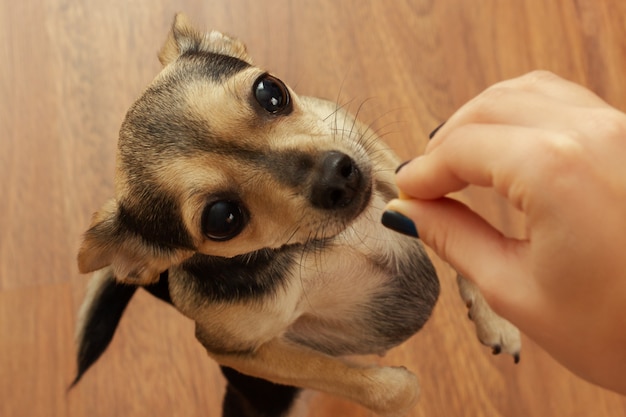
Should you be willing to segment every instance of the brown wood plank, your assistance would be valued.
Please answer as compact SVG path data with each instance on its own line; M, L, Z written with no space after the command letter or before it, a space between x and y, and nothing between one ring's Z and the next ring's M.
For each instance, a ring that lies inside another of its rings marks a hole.
M82 2L74 0L49 0L45 2L5 1L0 6L0 301L0 416L218 416L224 384L215 364L208 359L193 336L193 326L172 309L142 293L133 301L109 350L74 391L65 392L74 372L73 325L87 279L76 272L75 256L80 236L93 212L112 194L116 135L126 109L160 68L156 56L175 11L186 11L200 26L222 30L244 40L256 62L280 76L301 94L315 95L347 103L369 123L406 159L417 154L425 147L427 134L459 106L492 83L536 69L548 69L593 89L613 105L626 111L626 3L620 0L522 1L474 0L319 1L185 0L174 4L161 0ZM583 382L558 365L530 341L525 340L521 363L515 367L511 358L494 356L476 342L449 268L437 260L444 291L433 318L422 332L381 360L385 363L408 366L420 376L423 397L410 416L626 416L626 399ZM308 416L368 416L372 414L351 403L325 395L313 395ZM462 195L482 212L496 213L502 227L513 232L521 231L520 219L505 214L502 201L487 199L479 189Z

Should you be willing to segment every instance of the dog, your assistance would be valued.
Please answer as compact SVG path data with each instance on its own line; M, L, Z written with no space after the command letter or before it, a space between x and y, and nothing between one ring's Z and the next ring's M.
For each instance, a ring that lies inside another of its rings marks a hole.
M163 69L127 113L119 134L114 196L94 216L78 253L79 271L93 274L77 324L78 370L74 385L107 348L125 308L139 287L169 303L195 323L195 335L210 357L218 362L228 382L222 416L283 416L289 413L301 389L313 389L350 399L383 416L402 416L416 404L419 388L415 375L405 368L355 364L344 357L354 355L381 354L407 340L423 327L433 311L441 288L435 270L420 241L388 230L379 222L387 201L397 196L393 171L400 161L387 145L338 104L316 98L300 97L278 78L254 66L242 42L218 32L203 33L195 29L184 15L178 14L159 56ZM492 313L475 287L461 279L461 294L476 322L481 342L519 357L519 335L510 324Z

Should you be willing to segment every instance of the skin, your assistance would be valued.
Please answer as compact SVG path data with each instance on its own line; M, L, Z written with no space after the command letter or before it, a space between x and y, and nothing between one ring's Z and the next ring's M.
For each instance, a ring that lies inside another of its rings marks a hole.
M422 240L463 275L477 285L494 311L513 323L571 371L593 383L626 395L626 194L626 115L612 107L587 89L547 72L535 72L492 86L460 108L433 137L424 154L402 167L396 178L402 198L391 201L387 207L413 220ZM524 239L510 239L468 207L446 196L469 185L483 186L504 197L525 216L527 233Z

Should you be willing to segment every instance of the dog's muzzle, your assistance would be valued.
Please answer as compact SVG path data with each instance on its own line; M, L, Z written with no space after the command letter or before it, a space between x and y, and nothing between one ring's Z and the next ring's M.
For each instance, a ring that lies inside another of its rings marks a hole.
M318 169L313 180L311 191L310 200L313 206L327 210L339 210L353 206L362 206L357 202L363 200L365 192L365 182L362 174L354 160L350 156L338 151L327 151L321 158Z

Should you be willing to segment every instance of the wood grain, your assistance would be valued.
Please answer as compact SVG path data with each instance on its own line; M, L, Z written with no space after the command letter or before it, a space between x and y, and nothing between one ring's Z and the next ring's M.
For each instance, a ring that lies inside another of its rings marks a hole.
M87 278L76 273L75 256L79 241L92 213L112 194L116 136L125 111L159 69L156 54L176 10L186 11L201 26L222 30L244 40L257 63L280 76L300 93L345 102L388 141L404 159L422 152L428 132L488 85L536 69L548 69L591 88L617 108L626 111L626 2L619 0L530 0L511 2L495 0L296 1L216 0L83 2L75 0L49 0L40 2L6 1L0 3L0 305L0 416L218 416L224 381L194 338L192 325L169 307L143 294L133 301L108 352L73 391L66 391L74 371L74 323ZM476 342L449 268L436 259L444 288L433 318L422 332L381 360L386 364L402 364L417 372L422 382L422 398L410 416L573 416L626 416L626 399L583 382L562 368L530 341L525 340L521 363L515 367L510 357L494 357ZM322 393L310 398L308 416L371 416L368 410ZM486 198L479 189L462 195L482 212L496 213L503 229L520 230L519 218L506 215L501 201Z

